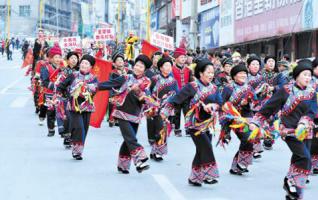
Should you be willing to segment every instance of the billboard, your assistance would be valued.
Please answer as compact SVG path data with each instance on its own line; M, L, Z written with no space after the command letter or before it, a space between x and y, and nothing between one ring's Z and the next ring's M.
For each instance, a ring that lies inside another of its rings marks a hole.
M305 0L303 5L302 16L302 27L304 30L308 30L313 29L318 27L318 14L317 16L318 10L318 1L316 0Z
M198 8L197 6L198 10L198 13L200 13L207 10L211 9L219 5L219 0L199 0L197 4Z
M151 14L151 18L150 21L151 19L150 26L152 31L154 31L158 30L158 12L155 12Z
M171 12L172 10L171 16L172 14L172 19L173 19L180 16L182 7L181 2L182 4L182 0L172 0L172 5Z
M234 33L235 43L237 43L254 40L261 38L263 38L281 35L293 32L298 32L302 30L301 20L303 19L299 16L301 12L304 0L275 1L270 0L236 0L234 6L234 20L235 18L234 27Z
M192 41L191 40L192 37L190 37L190 24L182 24L180 20L179 19L176 23L177 28L176 29L176 47L186 48L185 49L191 48Z
M213 48L219 47L219 7L215 7L215 8L200 13L200 26L199 30L200 34L200 44L201 48L204 47L208 49Z
M181 6L181 11L180 18L183 19L191 16L191 1L189 0L183 0Z
M234 14L233 16L234 10L234 0L222 0L220 4L220 42L219 40L220 46L222 46L234 43Z

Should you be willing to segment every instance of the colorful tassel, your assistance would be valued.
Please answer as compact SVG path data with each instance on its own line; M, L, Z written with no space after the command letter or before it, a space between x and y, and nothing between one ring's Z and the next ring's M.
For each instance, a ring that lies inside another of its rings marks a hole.
M306 128L302 126L301 127L296 129L295 131L295 135L296 137L299 141L303 141L308 135L308 132Z

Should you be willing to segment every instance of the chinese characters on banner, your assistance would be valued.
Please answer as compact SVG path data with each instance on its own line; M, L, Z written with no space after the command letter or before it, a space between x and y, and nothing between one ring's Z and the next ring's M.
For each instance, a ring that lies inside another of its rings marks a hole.
M235 35L235 43L242 42L263 38L280 35L292 32L296 32L301 31L301 17L298 16L302 8L303 0L276 1L268 0L235 0L234 10L235 28L234 27Z
M282 1L262 0L236 0L235 3L236 20L237 20L256 15L271 11L271 10L280 9L286 7L293 6L294 4L298 4L303 2L303 0L296 0Z
M94 40L98 42L100 41L101 42L112 40L115 40L114 32L112 28L98 28L95 32L94 36Z
M77 48L81 46L81 41L79 36L75 37L66 37L62 38L60 44L61 48L65 49L65 48L69 49L73 49Z
M174 50L174 42L173 37L168 36L157 32L153 32L151 36L150 42L152 43L150 44L169 50Z

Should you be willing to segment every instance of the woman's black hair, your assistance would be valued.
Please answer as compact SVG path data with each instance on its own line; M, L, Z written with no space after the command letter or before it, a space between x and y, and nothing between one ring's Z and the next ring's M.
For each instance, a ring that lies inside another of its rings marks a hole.
M200 79L200 73L203 73L206 69L208 65L214 66L213 65L208 59L199 59L197 60L196 61L196 66L194 72L194 76L198 79Z

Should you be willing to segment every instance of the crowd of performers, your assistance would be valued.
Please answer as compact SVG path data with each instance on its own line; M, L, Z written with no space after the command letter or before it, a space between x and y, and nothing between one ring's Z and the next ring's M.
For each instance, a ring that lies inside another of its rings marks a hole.
M224 146L231 141L231 135L236 135L240 141L229 172L234 175L241 176L248 172L253 159L260 159L264 148L268 150L273 148L275 139L283 138L292 153L290 168L282 183L289 199L303 199L303 190L310 174L318 174L318 133L317 129L318 59L313 61L306 59L300 60L292 66L287 60L277 60L272 56L267 56L264 60L252 53L245 61L238 52L225 56L220 55L194 60L185 49L177 48L170 57L157 51L149 58L145 55L138 55L132 66L127 66L123 52L115 51L112 56L113 68L108 81L99 82L91 72L96 60L93 56L70 51L63 60L61 48L56 45L51 48L42 48L42 53L35 59L32 70L32 89L36 108L41 124L46 118L49 138L55 134L55 121L57 121L58 132L63 139L65 148L71 149L73 158L81 161L89 126L90 117L94 109L93 97L98 91L109 90L108 122L110 127L119 127L123 140L119 151L117 168L120 173L129 175L131 160L139 173L149 168L148 156L143 145L139 143L137 138L138 126L144 116L147 120L148 140L152 147L149 158L161 162L168 153L168 137L173 130L177 137L182 136L180 121L182 111L185 119L184 129L186 135L191 137L196 148L188 181L190 185L214 184L218 182L219 175L217 161L213 153L212 140L214 134L219 135L217 145ZM218 122L221 128L215 129ZM67 64L61 64L64 59Z

